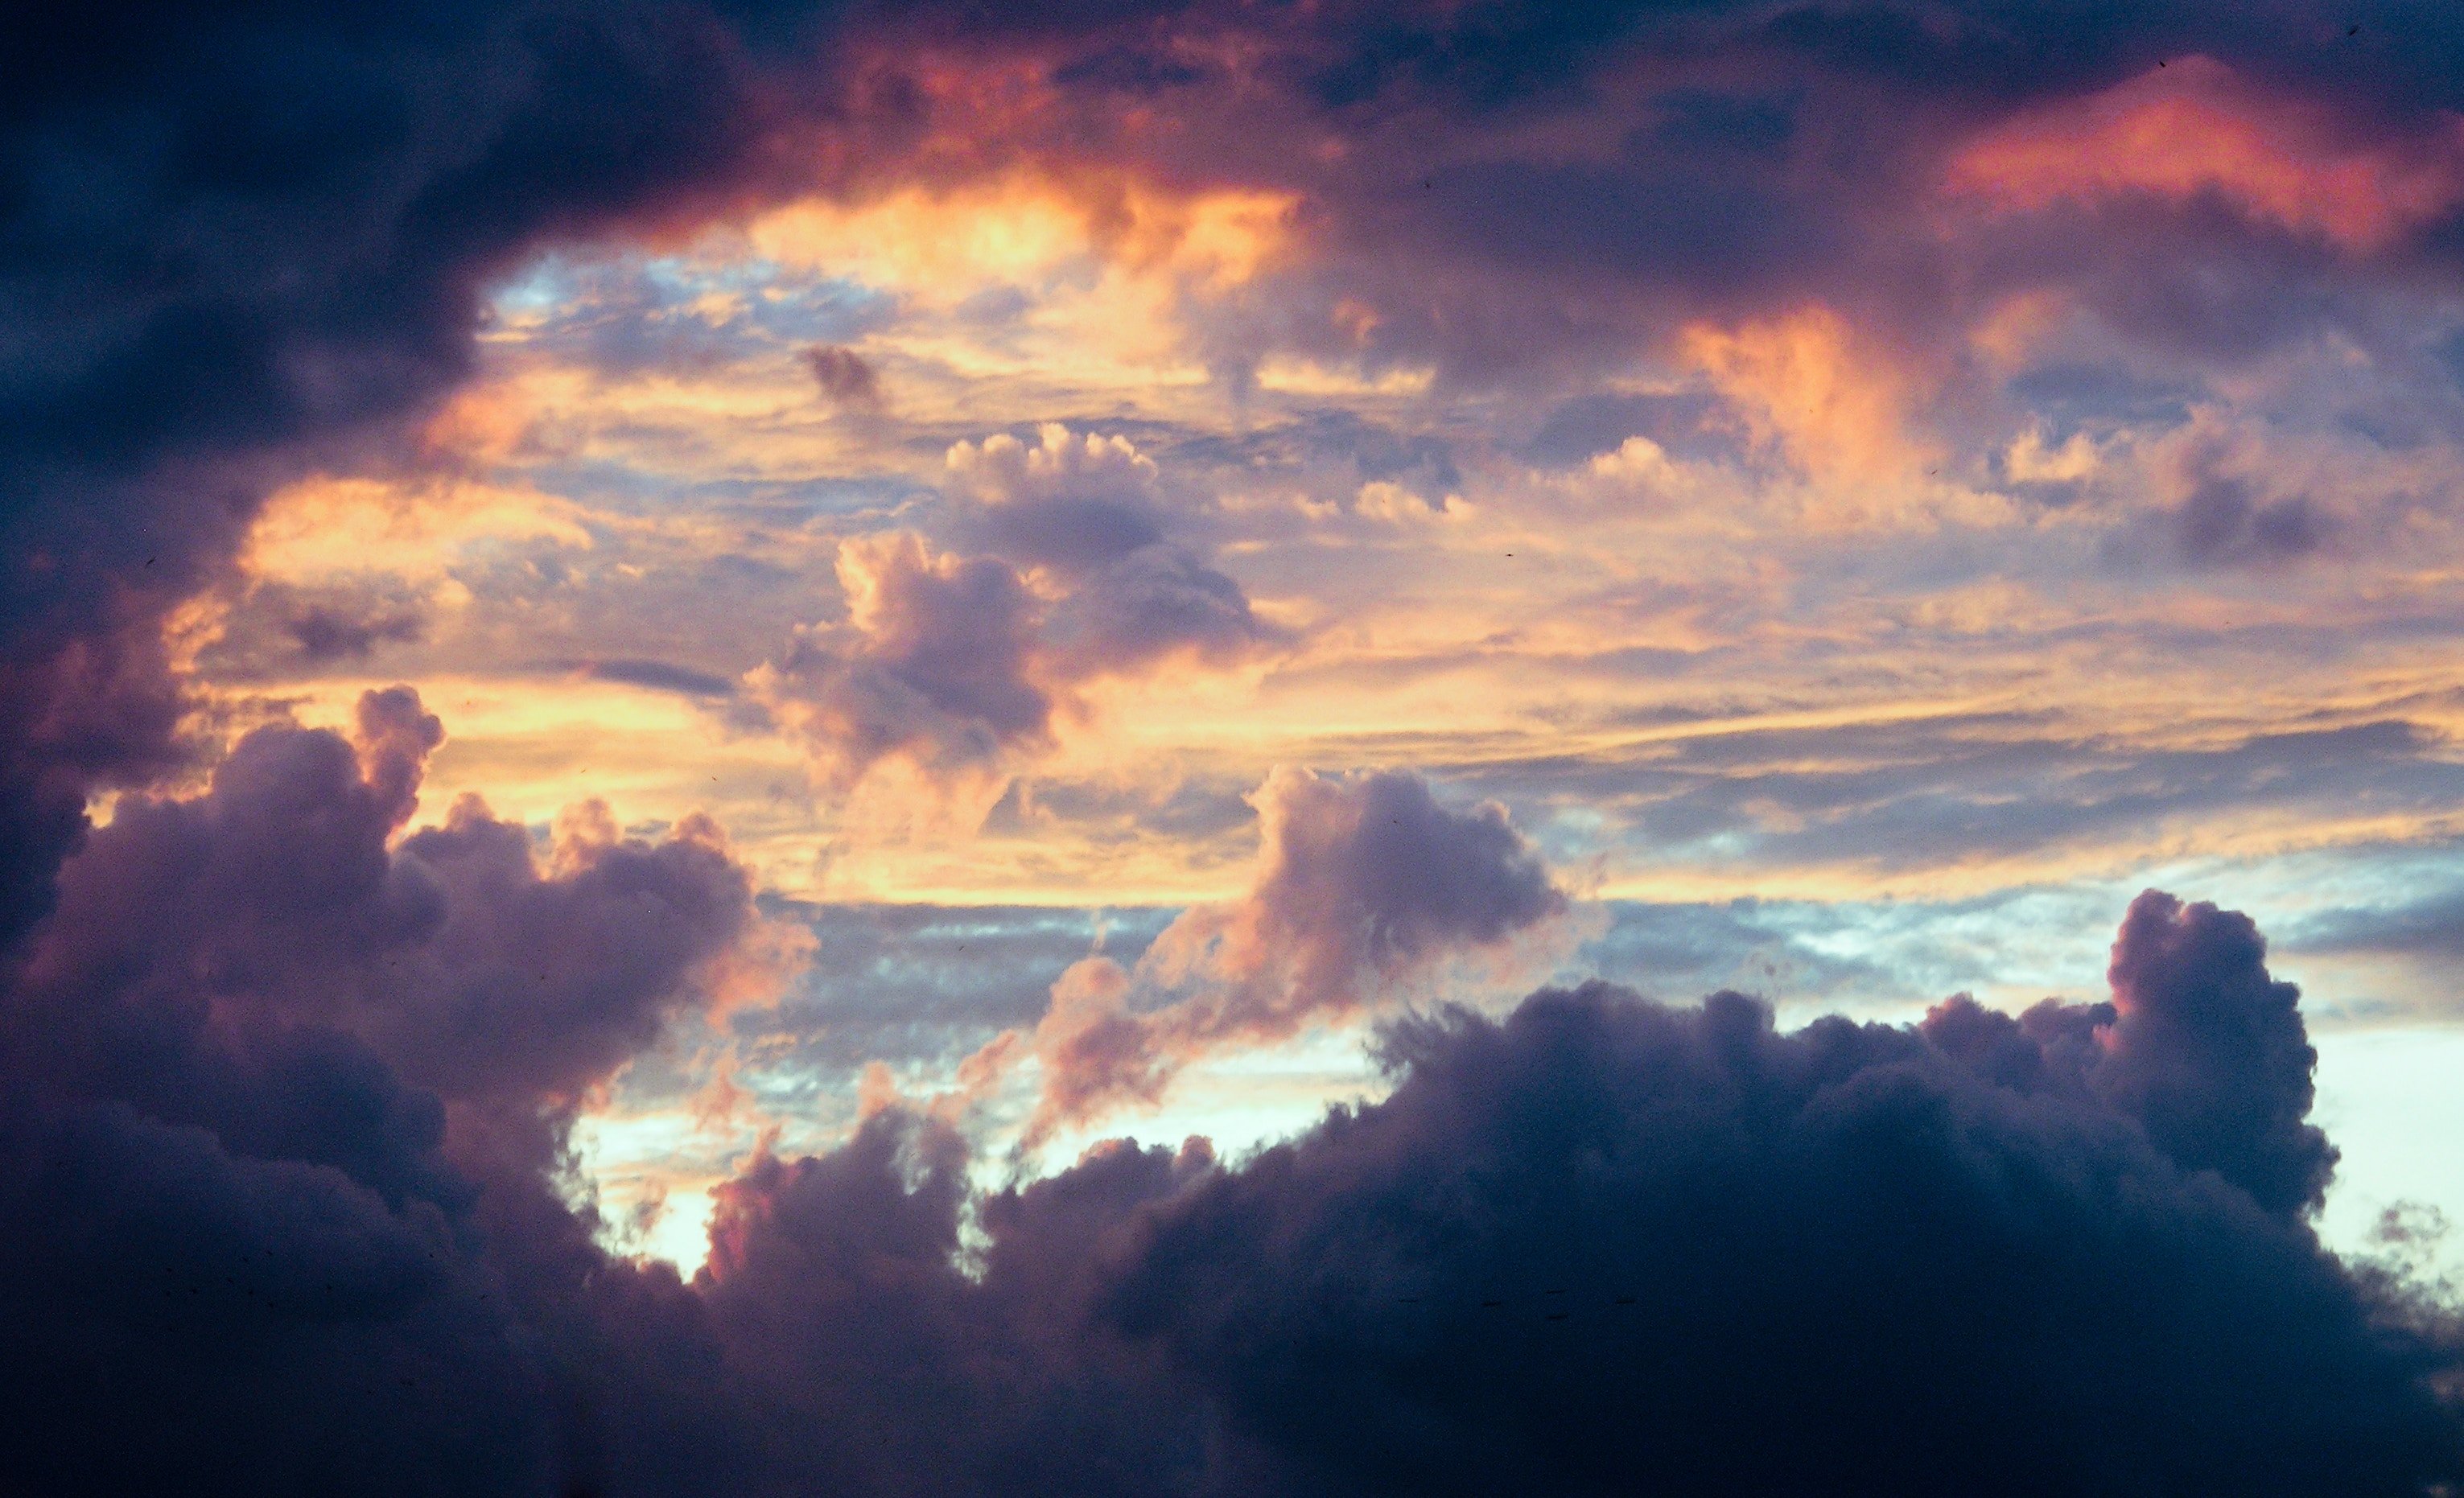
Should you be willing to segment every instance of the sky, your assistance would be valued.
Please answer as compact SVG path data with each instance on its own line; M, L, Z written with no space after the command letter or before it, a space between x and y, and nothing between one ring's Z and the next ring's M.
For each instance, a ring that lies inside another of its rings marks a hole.
M43 1388L0 1421L0 1485L68 1494L206 1480L229 1492L1409 1493L1592 1490L2429 1494L2464 1483L2464 28L2436 6L1107 0L1031 8L712 0L312 7L270 1L0 19L0 1201L1 1357Z

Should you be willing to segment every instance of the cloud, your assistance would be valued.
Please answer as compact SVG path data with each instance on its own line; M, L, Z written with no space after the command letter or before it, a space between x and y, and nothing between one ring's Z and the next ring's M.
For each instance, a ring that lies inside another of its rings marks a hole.
M311 606L284 622L284 628L307 659L318 662L341 659L364 659L381 643L417 642L425 633L426 620L415 612L383 612L362 617L349 616L321 606Z
M2181 202L2212 193L2251 215L2359 251L2373 250L2449 215L2464 196L2464 120L2395 147L2341 138L2329 112L2303 99L2274 99L2213 57L2194 55L2170 60L2113 88L2011 120L1963 148L1950 165L1949 189L1982 197L2003 211L2039 211L2051 204L2137 193Z
M1502 1023L1457 1016L1400 1030L1391 1045L1404 1077L1392 1096L1196 1186L1156 1211L1145 1247L1107 1303L1128 1331L1159 1338L1246 1431L1290 1462L1293 1487L1475 1493L1525 1483L1568 1492L1617 1486L1647 1470L1671 1490L2080 1491L2216 1480L2252 1493L2411 1492L2454 1467L2454 1426L2420 1376L2451 1355L2435 1340L2382 1339L2368 1287L2321 1253L2310 1234L2171 1157L2125 1112L2006 1079L1941 1032L1825 1021L1782 1035L1762 1004L1730 994L1674 1010L1598 984L1537 995Z
M643 4L586 13L550 5L505 11L441 2L383 18L341 11L278 15L259 9L117 12L98 24L144 40L102 47L99 31L12 19L1 43L30 77L0 126L0 174L28 187L0 205L0 295L13 310L9 379L0 390L0 550L36 562L0 579L0 637L11 665L0 694L0 932L16 933L42 911L51 871L77 840L89 789L144 784L177 756L178 694L154 636L179 599L223 573L263 496L325 454L372 442L466 373L482 282L540 238L587 234L726 195L771 129L741 38L698 6Z
M354 1036L415 1084L450 1098L575 1096L651 1043L671 1015L703 999L702 973L755 932L750 881L707 819L689 819L657 843L621 835L604 804L586 802L566 816L543 870L526 827L495 820L475 799L459 801L443 826L394 837L410 815L428 754L443 739L441 725L406 688L363 696L355 742L322 731L272 726L244 737L196 799L129 799L63 872L61 903L27 955L29 1012L63 1028L62 1055L80 1053L78 1010L98 1003L208 1002L213 1026L249 1030L312 1022Z
M710 1264L693 1282L595 1245L596 1213L563 1193L573 1102L710 998L704 973L752 933L748 883L705 826L630 839L595 804L568 813L548 848L465 801L442 826L406 833L441 723L403 689L364 696L352 735L275 725L245 737L195 795L130 798L71 863L0 1007L0 1481L64 1494L214 1484L453 1493L1439 1491L1614 1486L1647 1468L1678 1489L2115 1490L2220 1480L2252 1494L2406 1494L2464 1477L2457 1412L2434 1391L2460 1356L2456 1334L2403 1283L2351 1270L2321 1249L2308 1218L2333 1152L2308 1122L2310 1054L2296 1003L2246 918L2150 892L2134 904L2114 949L2111 1001L2004 1016L1954 1000L1911 1028L1825 1019L1791 1034L1737 995L1667 1008L1603 983L1535 995L1501 1020L1447 1009L1385 1032L1391 1091L1234 1167L1199 1140L1173 1151L1105 1145L1052 1178L982 1192L962 1133L890 1105L825 1155L758 1155L717 1191ZM1057 1005L1097 1100L1226 1038L1285 1035L1548 922L1565 899L1499 809L1450 810L1413 776L1287 774L1261 788L1262 857L1247 895L1184 914L1132 971L1082 963ZM1156 985L1161 1008L1128 1004L1124 982Z
M803 357L825 399L840 408L869 411L881 408L883 398L877 368L854 349L843 345L827 344L807 348Z
M2302 1218L2270 1209L2129 1099L2081 1081L2123 1006L2048 1004L2018 1021L1953 1000L1912 1027L1828 1019L1783 1033L1764 1004L1730 993L1673 1008L1599 982L1536 994L1501 1020L1449 1011L1389 1031L1393 1091L1236 1166L1205 1150L1102 1146L1058 1176L977 1197L964 1189L965 1147L946 1124L885 1111L832 1155L759 1162L725 1191L712 1264L691 1291L708 1311L656 1345L722 1382L702 1424L679 1427L670 1367L639 1358L613 1365L596 1457L606 1474L679 1471L678 1450L713 1451L730 1487L961 1491L1489 1492L1529 1484L1569 1492L1624 1487L1641 1471L1674 1492L1792 1490L2078 1493L2218 1482L2256 1494L2420 1493L2464 1470L2455 1408L2435 1389L2460 1353L2452 1328L2323 1252ZM2145 895L2119 943L2136 963L2156 922L2188 934L2198 971L2243 973L2176 1017L2212 1076L2233 1070L2218 1038L2286 1025L2287 996L2235 946L2240 918Z
M1501 953L1511 941L1565 914L1570 906L1529 844L1493 803L1461 813L1442 806L1419 777L1396 770L1330 777L1280 769L1256 792L1262 844L1252 887L1238 900L1191 907L1161 932L1131 969L1100 955L1075 963L1052 987L1050 1008L1031 1030L1003 1032L979 1053L993 1073L1031 1053L1038 1067L1040 1098L1025 1137L1034 1144L1064 1124L1084 1124L1127 1102L1155 1100L1183 1067L1227 1046L1282 1041L1312 1025L1342 1021L1380 998L1428 977L1450 957Z
M2305 1040L2293 984L2271 980L2264 964L2265 944L2248 916L2150 892L2134 901L2114 948L2110 976L2116 1015L2107 1045L2091 1076L2101 1093L2143 1121L2152 1139L2185 1168L2213 1170L2270 1210L2289 1213L2319 1206L2337 1156L2320 1130L2303 1122L2312 1103L2316 1053Z
M1047 746L1056 710L1079 706L1080 690L1104 677L1132 677L1176 659L1228 666L1284 638L1256 615L1238 583L1206 565L1196 550L1165 540L1167 519L1155 491L1155 466L1124 438L1076 434L1055 423L1031 447L1005 433L951 448L946 460L954 484L966 500L956 529L989 554L938 552L919 534L899 531L843 541L836 569L849 610L846 625L803 629L790 652L748 675L747 690L812 753L824 782L845 790L883 760L901 759L933 781L1000 780L1006 758Z
M1041 742L1047 735L1054 702L1034 674L1034 632L1040 606L1017 573L995 558L960 558L930 550L920 536L904 532L843 542L836 566L849 607L845 627L805 631L785 658L759 669L747 680L748 689L812 754L826 780L849 786L876 762L894 754L909 757L923 770L942 775L989 769L1006 748Z
M1124 437L1075 433L1059 423L1041 427L1033 446L1001 432L978 443L961 442L950 448L945 463L959 489L982 505L973 523L987 547L1023 565L1045 565L1084 577L1162 540L1166 524L1155 493L1157 466Z

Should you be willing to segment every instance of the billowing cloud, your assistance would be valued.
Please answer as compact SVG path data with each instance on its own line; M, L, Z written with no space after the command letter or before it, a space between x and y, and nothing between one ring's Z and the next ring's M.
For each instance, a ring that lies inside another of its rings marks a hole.
M459 802L442 826L394 837L412 811L427 755L442 741L442 726L405 688L363 697L355 738L282 726L244 737L196 799L129 799L63 872L60 905L27 954L23 1019L61 1026L63 1057L98 1009L198 1003L209 1032L247 1033L312 1022L356 1037L417 1085L452 1098L575 1096L651 1043L670 1015L709 994L704 971L755 927L750 882L708 820L686 822L656 844L620 833L603 804L582 804L562 822L543 870L527 828L495 820L477 801Z
M1191 1061L1229 1046L1282 1041L1311 1025L1338 1022L1455 957L1495 951L1566 912L1569 905L1532 848L1493 803L1461 813L1440 804L1420 778L1396 770L1331 777L1282 769L1255 794L1262 842L1254 883L1240 899L1193 907L1159 934L1132 969L1098 955L1073 965L1053 986L1049 1010L1031 1031L1006 1031L979 1053L979 1066L993 1073L1031 1054L1037 1064L1041 1096L1026 1137L1037 1142L1060 1125L1085 1123L1126 1101L1153 1101Z
M523 1491L548 1483L556 1462L535 1341L509 1299L520 1254L556 1252L556 1229L486 1247L482 1218L568 1220L553 1194L563 1123L580 1095L654 1042L669 1019L705 1002L756 922L746 877L707 825L684 826L657 843L619 835L603 807L580 808L542 869L528 832L466 801L443 826L401 836L442 726L407 689L364 695L353 736L275 725L242 738L197 796L128 798L63 870L59 899L11 973L0 1035L0 1191L19 1230L5 1235L12 1381L30 1389L5 1421L9 1484L62 1492L181 1485L209 1459L218 1484L335 1483L370 1491Z
M987 546L1021 564L1047 566L1081 577L1163 540L1166 521L1155 495L1157 466L1124 437L1074 432L1061 424L1041 428L1032 445L1001 432L978 443L960 442L949 451L945 463L959 488L982 506L971 519Z
M1386 1033L1392 1091L1233 1168L1206 1148L1101 1147L1052 1178L980 1194L964 1135L891 1106L823 1156L758 1156L718 1191L709 1265L691 1281L596 1245L594 1214L561 1195L573 1102L699 1002L753 921L746 881L706 826L631 840L592 805L571 814L542 862L530 835L466 802L441 826L405 833L441 723L407 691L364 696L353 735L275 726L248 735L195 796L131 798L72 862L0 1010L0 1307L10 1317L0 1468L11 1486L69 1493L218 1484L453 1493L1118 1492L1490 1491L1523 1478L1578 1489L1661 1469L1682 1491L1749 1487L2085 1492L2224 1480L2254 1494L2410 1494L2464 1477L2464 1434L2441 1389L2464 1345L2401 1281L2355 1271L2321 1249L2308 1217L2333 1155L2307 1114L2311 1057L2295 1001L2246 918L2150 892L2134 905L2115 947L2109 1003L2042 1005L2015 1021L1957 1000L1911 1028L1826 1020L1782 1034L1762 1003L1727 994L1671 1009L1604 984L1534 995L1502 1022L1448 1009ZM1347 1013L1436 962L1532 931L1565 902L1501 811L1449 811L1411 776L1286 774L1259 794L1265 847L1249 894L1184 916L1124 980L1187 983L1161 1010L1110 1006L1147 1063ZM1084 967L1070 979L1094 1006L1117 999Z
M926 770L942 773L989 767L1006 747L1041 740L1048 729L1053 700L1032 674L1037 601L1015 571L995 558L964 559L934 552L913 532L844 542L838 558L839 582L849 605L844 628L809 630L783 660L761 668L747 682L753 693L814 754L829 779L849 784L878 760L905 753Z
M2141 1119L2152 1138L2185 1168L2213 1170L2270 1210L2287 1213L2319 1206L2337 1157L2321 1132L2307 1123L2316 1058L2296 1010L2298 989L2271 980L2264 965L2265 945L2249 917L2151 892L2133 903L2114 949L2110 975L2116 1019L2092 1076L2101 1093Z
M936 781L998 775L1004 756L1046 744L1056 708L1075 704L1079 689L1102 677L1133 675L1177 658L1229 665L1281 636L1256 615L1239 584L1165 537L1166 518L1154 490L1156 468L1130 443L1048 425L1032 448L1004 433L951 449L947 467L969 504L956 529L993 552L967 556L937 551L913 531L859 538L841 543L836 571L848 609L845 627L806 628L785 657L756 670L749 690L814 755L826 782L848 787L879 761L897 756Z
M1829 1020L1782 1035L1761 1003L1724 993L1690 1010L1667 1010L1596 984L1536 996L1501 1024L1461 1017L1404 1030L1392 1044L1407 1076L1391 1097L1198 1186L1156 1213L1147 1247L1110 1303L1129 1330L1159 1337L1242 1424L1292 1463L1295 1487L1470 1493L1526 1483L1570 1492L1616 1487L1647 1470L1680 1493L1757 1489L2079 1492L2217 1481L2253 1493L2413 1492L2458 1461L2453 1426L2420 1377L2453 1354L2378 1321L2367 1288L2245 1195L2169 1153L2126 1112L1997 1075L1919 1030ZM2250 1023L2234 1002L2263 996L2242 989L2203 1019L2228 1028ZM2244 1423L2270 1407L2287 1423L2270 1430Z

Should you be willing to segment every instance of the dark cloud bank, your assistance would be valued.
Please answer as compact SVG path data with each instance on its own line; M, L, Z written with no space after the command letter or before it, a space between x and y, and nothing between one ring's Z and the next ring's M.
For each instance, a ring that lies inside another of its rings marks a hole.
M2464 1479L2453 1324L2405 1286L2325 1254L2308 1222L2336 1157L2307 1113L2313 1059L2295 1002L2246 917L2151 892L2133 904L2115 946L2107 1003L2046 1002L2014 1019L1954 998L1909 1028L1826 1020L1783 1035L1761 1002L1730 993L1671 1008L1605 983L1533 995L1502 1020L1447 1011L1384 1032L1394 1091L1237 1166L1207 1151L1101 1147L1060 1175L985 1195L968 1186L969 1144L946 1123L892 1109L825 1157L758 1159L722 1191L709 1267L691 1282L594 1247L594 1216L559 1196L575 1101L712 992L710 974L753 920L749 883L707 826L645 843L579 814L548 849L467 802L438 829L398 838L439 724L400 690L368 695L354 736L275 727L246 738L194 799L131 801L64 869L61 898L20 955L0 1056L0 1487L32 1493L1403 1493L1523 1491L2408 1494ZM1393 882L1376 838L1318 830L1330 909ZM1537 896L1504 886L1502 920Z

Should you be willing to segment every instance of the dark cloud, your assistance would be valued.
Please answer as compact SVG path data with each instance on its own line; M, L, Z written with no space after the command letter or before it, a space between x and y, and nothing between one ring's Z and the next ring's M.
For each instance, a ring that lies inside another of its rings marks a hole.
M825 399L839 408L869 411L878 409L884 402L877 368L854 349L841 345L817 345L805 350L803 357Z
M2102 1095L2142 1120L2153 1140L2185 1168L2214 1170L2271 1211L2289 1213L2320 1205L2337 1156L2320 1130L2303 1122L2312 1103L2316 1053L2306 1042L2293 984L2271 980L2264 964L2265 944L2248 916L2150 892L2133 903L2113 951L2110 976L2116 1018L2092 1079Z
M1199 1186L1157 1213L1149 1243L1109 1301L1124 1327L1155 1337L1296 1469L1296 1488L1348 1491L1621 1490L1642 1473L1668 1491L2079 1492L2207 1487L2264 1493L2416 1492L2455 1468L2455 1429L2421 1377L2453 1354L2386 1328L2368 1294L2299 1227L2170 1157L2124 1113L1999 1075L1934 1022L1917 1032L1827 1021L1783 1036L1758 1002L1720 994L1696 1010L1666 1010L1598 984L1537 996L1501 1024L1461 1017L1401 1031L1393 1046L1408 1075L1392 1097Z
M0 1484L22 1490L542 1492L555 1484L559 1377L508 1289L529 1254L554 1251L555 1232L490 1238L525 1202L546 1202L551 1223L574 1222L553 1196L565 1110L697 1001L752 919L748 880L702 825L655 845L619 837L602 808L570 817L543 870L527 833L465 802L444 827L398 839L442 726L406 689L364 695L353 736L276 726L247 735L192 799L128 797L62 870L59 899L11 970L0 1034L0 1193L12 1226L0 1239L10 1338L0 1359L19 1396L0 1419Z
M571 1096L652 1042L668 1016L696 996L693 980L753 924L750 882L707 820L689 820L659 844L621 836L604 806L588 802L566 815L543 871L526 827L495 820L473 799L456 804L444 825L393 841L412 807L424 762L443 730L407 690L364 696L355 743L325 732L274 727L244 737L196 800L129 800L62 873L60 905L28 953L20 1019L57 1029L55 1068L83 1055L106 1072L136 1060L114 1052L90 1025L97 1007L206 1004L209 1024L253 1028L311 1021L359 1038L417 1085L451 1098Z
M1822 1021L1791 1035L1734 994L1671 1009L1604 985L1538 994L1501 1022L1451 1011L1389 1032L1393 1090L1234 1169L1207 1149L1101 1148L1055 1178L983 1194L951 1126L890 1110L823 1157L756 1159L720 1192L709 1267L692 1282L593 1246L594 1213L563 1196L570 1105L698 1000L751 917L745 877L700 826L646 844L588 806L568 817L543 862L529 833L466 803L440 827L402 837L440 723L400 689L365 697L352 737L276 726L249 736L193 798L131 798L71 863L0 1010L0 1485L32 1491L1143 1493L1622 1490L1639 1470L1672 1490L2394 1493L2464 1478L2455 1412L2433 1391L2459 1356L2447 1324L2400 1283L2354 1274L2320 1248L2305 1213L2333 1157L2306 1113L2310 1058L2291 986L2273 980L2247 919L2151 893L2134 905L2115 948L2112 1001L2002 1016L1955 1000L1911 1029ZM1208 1013L1265 1033L1438 958L1526 930L1563 902L1501 812L1447 810L1410 776L1281 779L1260 798L1267 846L1256 888L1177 960L1226 980Z
M670 662L645 659L611 659L585 663L582 669L590 677L697 697L728 697L736 694L737 684L715 674Z
M364 659L382 643L406 643L419 641L425 635L426 620L419 612L382 612L365 616L354 616L313 605L284 622L284 629L310 662Z
M371 694L352 737L277 726L243 738L195 796L131 794L87 837L87 798L177 767L182 706L160 628L178 602L218 580L268 488L414 415L465 374L486 281L541 244L701 218L755 187L897 169L928 139L934 173L1014 165L1042 142L969 143L900 72L907 41L1048 54L1063 96L1193 99L1163 158L1067 106L1048 112L1073 151L1156 167L1157 181L1296 187L1320 257L1202 333L1232 372L1278 343L1375 368L1428 361L1454 386L1625 362L1666 328L1833 299L1923 351L2013 291L2072 290L2126 334L2243 355L2353 319L2351 284L2449 275L2453 206L2332 245L2301 206L2127 191L1911 234L1958 142L2189 55L2327 113L2358 150L2433 148L2464 77L2464 27L2427 6L2365 7L2362 43L2299 10L1386 5L1217 13L1124 4L862 13L867 98L815 67L831 10L627 2L587 7L17 6L0 21L0 1487L33 1492L1423 1492L1523 1490L2421 1493L2459 1484L2455 1336L2439 1313L2323 1253L2307 1223L2334 1154L2306 1117L2311 1050L2247 920L2145 896L2116 944L2112 1002L2001 1017L1953 1002L1915 1030L1824 1022L1784 1036L1746 999L1670 1010L1598 985L1396 1032L1396 1090L1244 1165L1114 1146L1052 1179L979 1197L946 1126L884 1112L830 1156L757 1162L724 1191L710 1272L693 1283L602 1253L564 1167L574 1102L702 1002L752 918L748 877L701 821L652 843L584 808L545 848L474 803L405 836L438 724L407 692ZM944 557L905 537L851 550L850 614L758 685L788 725L858 769L894 752L965 767L1040 741L1073 683L1264 639L1244 599L1109 445L1091 467L989 499L980 552ZM1069 1054L1097 1097L1148 1088L1155 1060L1222 1036L1282 1036L1388 983L1536 928L1564 901L1502 811L1450 812L1410 776L1275 782L1257 887L1155 943L1202 990L1179 1008L1133 1008L1128 969L1081 965ZM2363 725L2163 762L2199 785L2295 769L2296 790L2423 758L2405 725ZM2229 476L2181 517L2194 556L2260 561L2317 545L2316 516ZM1979 801L1926 799L1903 767L1791 782L1817 809L1895 786L1905 825L2010 845L2045 834ZM1711 738L1665 814L1686 834L1745 824ZM2109 779L2064 826L2145 824L2150 795ZM300 617L299 647L348 655L374 616ZM878 135L844 153L767 147L870 113ZM1447 454L1411 446L1361 461L1441 484ZM1551 113L1622 101L1574 150ZM2042 777L2046 756L1991 754L1978 780ZM2445 785L2426 771L2386 780L2396 800Z
M2269 500L2255 499L2247 481L2219 475L2199 482L2172 515L2180 551L2188 561L2202 563L2241 562L2268 563L2297 559L2319 549L2326 541L2327 520L2308 499L2300 496Z
M964 1148L944 1125L884 1112L832 1156L759 1163L727 1191L700 1295L711 1320L671 1356L724 1383L733 1438L699 1429L732 1485L979 1492L1189 1490L1253 1494L1629 1490L1639 1475L1673 1493L2222 1490L2261 1494L2423 1494L2464 1469L2455 1411L2435 1390L2459 1355L2453 1329L2324 1253L2302 1219L2268 1208L2131 1099L2088 1082L2124 1006L2047 1004L2017 1021L1953 1000L1916 1026L1859 1025L1835 1017L1782 1034L1762 1003L1728 993L1679 1009L1600 983L1538 993L1500 1022L1453 1012L1390 1032L1394 1092L1230 1169L1203 1151L1103 1147L1059 1177L975 1199L963 1187ZM2158 982L2228 980L2176 1010L2175 1059L2218 1080L2235 1069L2236 1035L2280 1029L2287 1008L2236 939L2235 917L2145 896L2119 946L2137 964L2156 920L2200 950ZM626 1400L648 1415L603 1425L603 1471L672 1471L655 1369L637 1367ZM982 1236L957 1265L965 1221Z

